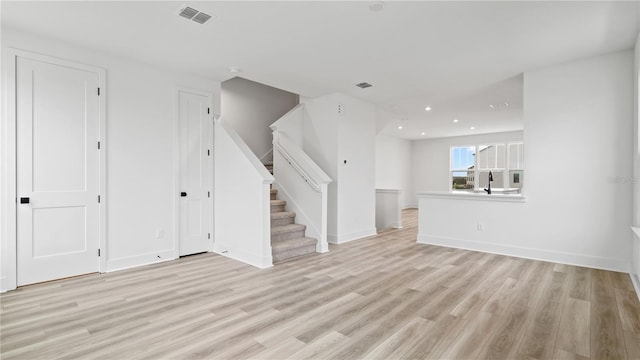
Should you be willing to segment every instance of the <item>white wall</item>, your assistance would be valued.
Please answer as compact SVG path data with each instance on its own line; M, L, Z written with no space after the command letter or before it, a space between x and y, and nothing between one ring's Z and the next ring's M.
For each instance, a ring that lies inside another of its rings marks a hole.
M450 162L450 148L453 146L476 145L512 141L519 141L523 140L523 131L516 131L509 132L467 136L429 139L413 141L412 152L413 186L414 192L427 191L449 191L450 187L449 180ZM524 181L524 187L527 187L527 172L525 171ZM529 145L525 142L525 155L528 151ZM415 197L413 202L417 203ZM525 160L525 170L527 166Z
M376 114L375 107L368 103L340 94L339 103L342 107L342 114L339 115L338 124L338 231L334 240L338 243L376 234L375 221L375 128Z
M376 189L398 189L402 190L400 201L401 208L413 207L417 206L413 192L412 177L412 141L404 139L383 135L377 135L375 141L375 185Z
M639 109L640 103L640 33L636 40L634 56L634 75L633 79L635 92L634 99L634 140L633 150L634 162L634 189L635 193L634 200L634 225L640 227L640 113Z
M376 113L374 105L340 94L333 94L313 99L308 98L300 99L305 105L305 122L303 130L303 149L333 181L329 184L328 207L328 242L339 243L364 237L375 234L375 142Z
M270 160L270 151L272 147L272 135L269 126L299 103L299 96L295 94L245 79L238 77L222 82L221 89L221 114L225 121L232 126L259 159Z
M508 203L466 200L434 199L429 207L438 211L420 210L420 241L510 254L622 271L629 271L631 247L632 199L632 186L628 180L632 174L633 55L630 50L549 67L526 73L524 77L524 103L525 187L526 203ZM477 221L484 221L485 231L477 231Z
M335 94L322 97L314 98L301 98L300 101L305 105L304 112L304 121L302 133L302 149L333 181L328 184L327 215L327 230L328 234L336 234L338 219L337 215L338 187L338 118L336 115L336 108L338 101Z
M625 51L560 65L525 74L524 96L525 192L530 200L530 218L536 219L536 225L550 234L540 245L565 251L587 254L629 262L632 197L631 175L632 169L633 58L632 52ZM555 186L548 186L551 179Z
M260 268L272 267L270 212L270 184L275 180L230 125L224 123L224 118L215 123L215 187L214 191L215 225L215 234L214 251L225 256L247 263Z
M376 227L378 231L387 228L402 228L401 200L400 196L401 194L399 190L381 189L376 189Z
M107 249L102 249L107 257L107 269L110 270L160 261L173 257L176 244L175 201L178 195L174 185L176 149L175 145L174 100L176 86L212 92L215 100L219 98L219 83L173 72L57 41L12 30L2 27L3 56L7 54L6 49L11 47L105 68L106 72L106 140L104 149L107 153L107 194L105 198L107 211ZM6 61L3 61L2 87L5 101L8 83ZM6 257L15 256L6 252L6 242L16 239L8 239L3 232L3 264L7 264ZM215 102L213 112L219 113L219 101ZM158 230L164 230L164 237L157 239ZM5 121L11 121L3 112L3 130ZM2 168L3 178L9 170ZM11 269L2 268L4 275ZM2 203L9 201L3 196ZM6 219L7 214L3 214L3 223Z
M634 98L634 109L635 111L633 120L634 126L634 142L632 151L634 159L634 174L633 181L634 187L633 210L633 225L640 228L640 114L639 110L640 100L640 33L636 39L634 59L634 75L633 80L635 89ZM640 233L634 239L633 243L632 260L632 266L631 273L637 293L640 299Z

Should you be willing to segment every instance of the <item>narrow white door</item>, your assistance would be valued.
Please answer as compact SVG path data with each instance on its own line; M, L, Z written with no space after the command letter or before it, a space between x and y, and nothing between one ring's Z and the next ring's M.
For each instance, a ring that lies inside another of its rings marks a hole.
M180 256L209 251L211 238L209 224L213 221L209 218L210 210L212 153L211 140L212 122L210 112L209 96L178 90L180 142L180 215L179 225L180 229L179 252Z
M98 96L99 77L97 73L48 62L18 57L16 65L17 191L17 285L23 285L99 271L98 245L99 241L98 197L99 181L99 153L97 146L99 131L99 100Z

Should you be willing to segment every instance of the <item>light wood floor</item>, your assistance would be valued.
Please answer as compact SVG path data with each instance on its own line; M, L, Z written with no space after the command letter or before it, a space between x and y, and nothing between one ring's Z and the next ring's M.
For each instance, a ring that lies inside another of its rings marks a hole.
M107 274L98 274L25 287L1 296L1 359L168 359L172 358L253 359L570 359L640 359L640 307L628 275L624 274L427 245L416 244L416 210L405 211L405 229L386 231L375 237L331 247L331 252L286 262L268 270L259 270L214 254L204 254L160 264Z

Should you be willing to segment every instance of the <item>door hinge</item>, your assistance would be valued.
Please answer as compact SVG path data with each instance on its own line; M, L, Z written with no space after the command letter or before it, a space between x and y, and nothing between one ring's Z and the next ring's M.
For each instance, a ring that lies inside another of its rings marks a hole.
M100 141L98 141L97 146L98 149L101 149L101 145Z
M208 148L207 153L208 151L208 156L210 156L210 151Z
M97 95L100 96L100 87L98 87L97 90Z
M210 108L207 108L207 114L210 114Z
M210 191L208 191L208 196L210 199Z
M98 195L98 203L102 202L101 201L101 197L102 196Z
M211 233L208 233L208 239L211 239Z
M102 256L101 255L101 249L98 249L98 257Z

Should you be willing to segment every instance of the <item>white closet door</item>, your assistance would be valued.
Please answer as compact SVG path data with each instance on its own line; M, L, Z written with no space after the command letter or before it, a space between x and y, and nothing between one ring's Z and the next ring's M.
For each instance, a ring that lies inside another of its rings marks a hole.
M97 147L99 132L99 100L98 95L99 77L97 73L48 62L18 57L16 65L17 151L17 275L18 286L88 273L97 272L99 268L98 248L99 244L98 194L99 184L99 151Z

